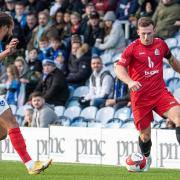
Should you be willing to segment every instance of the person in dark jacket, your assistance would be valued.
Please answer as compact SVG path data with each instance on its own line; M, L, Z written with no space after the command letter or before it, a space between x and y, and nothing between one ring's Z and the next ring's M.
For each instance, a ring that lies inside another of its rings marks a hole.
M66 80L62 71L57 68L56 67L54 61L49 59L44 59L43 62L43 78L41 82L40 81L35 90L36 91L41 91L46 102L47 103L55 105L55 106L60 105L65 105L66 102L69 96L68 86Z
M91 73L91 69L90 65L91 57L88 46L87 44L81 44L80 39L78 36L74 35L72 38L72 39L71 51L68 63L68 74L66 78L68 83L73 86L76 87L82 85L84 85L86 81L89 77Z
M98 13L98 12L95 11L91 13L90 16L89 22L87 26L86 27L84 34L84 39L85 43L86 43L92 47L94 46L96 39L102 39L102 41L105 35L104 31L103 24L104 23L100 22L100 17Z

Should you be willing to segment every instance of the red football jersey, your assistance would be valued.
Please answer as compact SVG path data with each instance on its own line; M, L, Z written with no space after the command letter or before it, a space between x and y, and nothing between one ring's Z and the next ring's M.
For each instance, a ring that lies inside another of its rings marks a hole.
M131 93L131 100L134 101L136 107L138 104L139 106L144 105L144 103L150 104L153 98L157 98L160 93L166 88L165 83L163 79L163 58L164 56L165 58L169 51L169 49L167 45L163 40L158 38L154 38L152 45L146 46L141 43L140 39L138 39L131 43L124 51L118 63L117 64L128 68L128 73L131 78L135 81L139 81L140 82L142 86L138 91L134 92Z

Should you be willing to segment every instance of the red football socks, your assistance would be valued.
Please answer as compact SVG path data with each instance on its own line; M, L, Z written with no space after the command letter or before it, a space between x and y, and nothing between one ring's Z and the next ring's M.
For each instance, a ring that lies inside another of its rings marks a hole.
M23 163L25 163L31 160L31 158L26 149L26 145L23 137L19 128L13 128L9 130L9 136L12 144L14 148L17 152L21 159L22 159Z

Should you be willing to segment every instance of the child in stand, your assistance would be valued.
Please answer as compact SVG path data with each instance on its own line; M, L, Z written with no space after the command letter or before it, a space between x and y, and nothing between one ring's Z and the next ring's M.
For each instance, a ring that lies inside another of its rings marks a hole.
M9 65L7 68L7 73L6 71L7 78L6 82L1 84L0 84L2 89L3 88L5 92L5 96L8 103L8 104L13 105L17 105L17 101L20 89L19 73L18 72L17 68L13 65Z
M67 51L65 47L61 41L62 40L58 37L53 37L51 38L50 39L50 49L51 59L54 60L55 63L57 68L62 70L65 74L66 73L67 57L68 59Z

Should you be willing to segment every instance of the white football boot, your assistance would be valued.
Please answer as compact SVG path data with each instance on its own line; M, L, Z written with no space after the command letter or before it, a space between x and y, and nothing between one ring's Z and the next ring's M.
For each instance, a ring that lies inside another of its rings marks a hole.
M144 169L144 171L148 171L151 165L152 161L151 155L150 154L147 158L146 156L146 165Z

